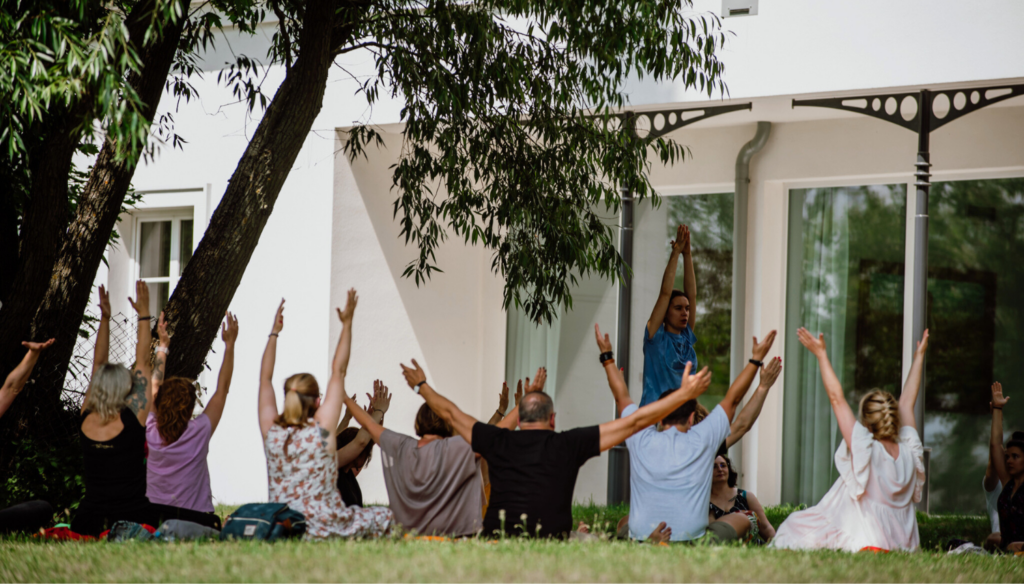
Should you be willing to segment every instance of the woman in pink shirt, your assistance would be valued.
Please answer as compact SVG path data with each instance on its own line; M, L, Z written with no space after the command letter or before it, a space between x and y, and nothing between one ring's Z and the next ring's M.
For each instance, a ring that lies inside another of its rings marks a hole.
M147 466L147 496L163 520L182 519L217 529L221 528L220 518L214 512L207 459L210 440L222 416L233 372L234 350L238 332L238 319L228 311L222 330L222 338L225 344L224 356L216 390L202 413L193 418L198 391L194 381L178 377L162 380L162 369L153 375L153 410L147 418L146 435L149 451Z

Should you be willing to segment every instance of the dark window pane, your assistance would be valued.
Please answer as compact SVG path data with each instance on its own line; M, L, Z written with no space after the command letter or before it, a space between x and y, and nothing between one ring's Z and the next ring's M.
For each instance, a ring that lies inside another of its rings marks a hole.
M193 249L193 220L181 220L180 244L179 248L180 254L180 271L183 273L186 266L192 257Z
M165 282L159 283L148 283L150 298L150 312L152 316L157 317L163 310L169 299L169 283Z
M171 221L161 221L157 222L141 222L140 227L139 262L141 278L166 277L170 275Z

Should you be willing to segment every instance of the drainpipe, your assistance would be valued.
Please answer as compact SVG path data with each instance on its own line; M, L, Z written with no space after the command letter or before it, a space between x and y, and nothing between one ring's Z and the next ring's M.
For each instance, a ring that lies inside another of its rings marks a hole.
M622 187L621 194L620 232L620 254L627 267L623 272L618 295L618 315L616 347L616 364L623 368L627 380L630 370L631 292L633 257L633 223L634 199L630 188ZM630 501L629 466L629 453L624 443L616 446L609 450L609 464L607 482L607 503L610 506ZM616 406L615 418L620 417Z
M746 332L745 327L747 247L747 228L749 179L749 165L753 156L763 148L770 134L771 122L758 121L756 133L752 140L745 144L738 153L735 168L732 277L730 381L736 379L748 361L745 345ZM738 443L730 451L730 457L742 478L742 449Z

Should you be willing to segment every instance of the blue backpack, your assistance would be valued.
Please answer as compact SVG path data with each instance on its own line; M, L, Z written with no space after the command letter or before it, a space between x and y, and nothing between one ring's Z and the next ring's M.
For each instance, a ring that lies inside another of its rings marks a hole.
M305 518L303 514L292 509L283 503L255 503L243 505L226 518L220 534L220 540L253 540L274 541L280 539L301 537L306 531Z

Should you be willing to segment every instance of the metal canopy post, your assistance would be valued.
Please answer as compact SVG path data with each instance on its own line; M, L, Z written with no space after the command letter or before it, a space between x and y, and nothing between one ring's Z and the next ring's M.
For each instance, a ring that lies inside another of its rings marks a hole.
M930 133L959 118L990 105L1024 94L1024 84L942 90L922 90L917 93L901 93L804 100L792 100L792 107L803 106L822 107L862 114L884 120L916 132L918 136L918 153L914 164L915 190L914 253L912 332L912 342L921 338L927 323L928 293L927 289L930 176ZM920 439L924 444L926 375L922 372L921 388L914 408ZM927 512L928 486L926 482L922 507ZM935 110L941 99L940 115L936 115Z
M622 128L632 139L648 144L671 132L706 119L735 111L752 110L752 103L696 108L663 110L636 113L631 110L611 117L619 118ZM634 197L630 185L622 185L620 224L620 253L625 265L621 275L618 298L616 362L623 369L627 381L630 371L631 290L632 286ZM609 450L609 462L607 492L607 505L614 505L629 501L630 495L628 450L623 443ZM638 122L649 130L642 137L638 131ZM616 407L615 418L620 417Z

